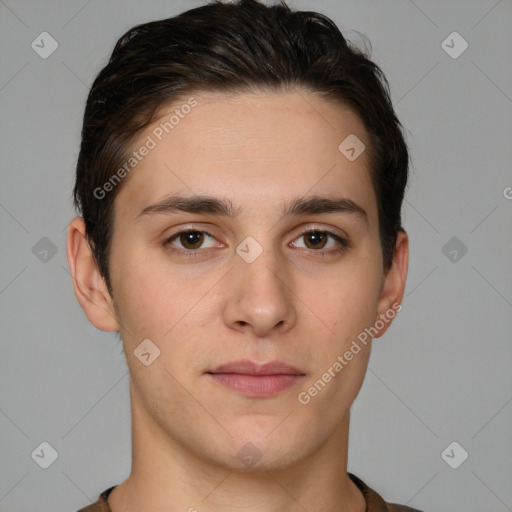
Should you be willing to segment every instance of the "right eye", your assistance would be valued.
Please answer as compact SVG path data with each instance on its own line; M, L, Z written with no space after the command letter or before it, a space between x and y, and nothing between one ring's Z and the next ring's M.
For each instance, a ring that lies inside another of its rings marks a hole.
M171 250L176 250L181 253L189 253L190 256L201 249L208 249L216 246L216 244L224 245L219 243L211 234L205 231L188 229L186 230L180 231L174 234L163 242L164 247ZM209 244L205 247L202 247L204 243Z

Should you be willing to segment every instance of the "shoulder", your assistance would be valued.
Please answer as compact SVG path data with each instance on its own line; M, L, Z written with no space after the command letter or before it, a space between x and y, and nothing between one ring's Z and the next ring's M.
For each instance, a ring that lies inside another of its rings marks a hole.
M107 500L110 493L116 486L112 486L104 491L100 494L97 501L77 511L78 512L112 512L109 505Z
M419 510L418 509L403 505L391 503L386 503L387 507L387 511L392 512L423 512Z
M363 481L355 475L348 473L349 476L354 483L361 491L366 501L366 512L421 512L423 511L404 505L393 503L389 503L384 500L382 496L372 489Z

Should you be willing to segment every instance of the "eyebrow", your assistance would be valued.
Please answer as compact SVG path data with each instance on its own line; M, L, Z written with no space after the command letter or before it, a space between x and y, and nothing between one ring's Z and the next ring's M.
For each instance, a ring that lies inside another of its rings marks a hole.
M191 197L177 196L168 196L158 202L145 207L136 217L136 220L144 216L163 215L171 215L177 212L181 212L201 214L210 214L228 217L236 217L241 213L242 207L236 208L228 198L223 199L215 197L202 195L196 195ZM295 198L284 203L283 217L318 214L341 213L351 214L368 224L368 216L366 211L359 205L350 199L339 197L312 196Z

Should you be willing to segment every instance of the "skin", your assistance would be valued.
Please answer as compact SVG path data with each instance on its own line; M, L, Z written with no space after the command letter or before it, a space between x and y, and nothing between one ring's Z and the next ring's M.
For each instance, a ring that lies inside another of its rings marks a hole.
M348 350L353 340L403 297L408 265L408 240L405 232L399 232L392 268L384 274L379 239L376 196L370 179L368 150L351 163L337 148L349 134L354 134L369 147L369 138L360 119L351 110L303 91L294 93L194 94L198 104L131 172L114 203L115 220L110 265L114 297L109 295L86 240L83 220L78 216L69 224L67 250L75 294L89 321L101 331L120 331L130 373L130 393L132 408L132 472L111 494L108 501L113 512L133 512L143 510L185 510L294 512L308 510L365 511L363 495L346 475L350 408L361 387L367 367L371 343L362 349L306 406L298 401L298 393L308 389ZM299 384L270 397L249 398L214 381L205 372L238 358L262 362L280 360L298 367L306 375ZM181 212L137 217L143 208L170 194L212 196L229 199L238 215L234 217ZM350 198L367 212L367 220L348 212L283 216L283 202L313 196ZM181 229L207 230L215 239L205 238L194 259L171 250L191 247L178 238L165 248L163 242ZM160 349L160 356L147 367L134 356L133 350L147 337ZM262 246L263 253L249 264L237 254L236 247L249 235ZM349 239L350 246L340 253L332 252L340 245L328 236L322 250L322 242L302 234L310 227ZM262 457L249 468L236 455L248 441L257 447ZM161 119L142 132L133 148L138 148ZM179 104L172 104L160 112L166 119ZM392 323L388 321L375 337L380 337Z

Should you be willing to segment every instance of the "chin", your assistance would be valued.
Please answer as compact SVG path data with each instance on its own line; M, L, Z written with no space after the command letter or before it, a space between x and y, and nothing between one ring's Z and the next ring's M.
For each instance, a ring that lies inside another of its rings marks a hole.
M307 440L294 437L293 433L283 430L278 436L276 432L269 434L275 426L275 421L271 429L265 429L263 436L253 432L252 436L248 429L243 437L236 436L228 441L230 445L217 462L227 469L241 473L253 473L283 470L307 457L310 452L314 453L314 446L309 446ZM215 456L220 457L218 451Z

